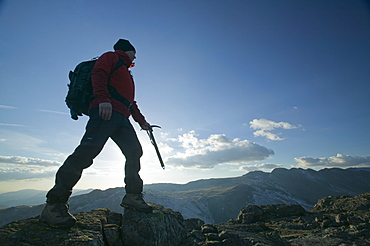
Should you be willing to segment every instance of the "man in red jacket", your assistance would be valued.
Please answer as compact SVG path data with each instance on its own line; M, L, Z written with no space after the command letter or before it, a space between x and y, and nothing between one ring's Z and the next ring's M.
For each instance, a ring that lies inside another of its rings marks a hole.
M152 127L145 119L134 100L135 88L132 77L128 69L132 66L135 58L136 50L128 40L120 39L114 46L115 52L108 52L103 54L97 61L92 71L91 79L92 77L93 92L95 97L90 104L89 120L86 127L86 131L79 145L75 150L65 161L56 174L55 186L47 193L47 203L40 216L40 220L57 227L72 227L76 221L75 217L69 213L67 202L72 192L72 189L80 178L83 170L92 165L94 158L100 153L106 142L110 138L118 145L126 159L125 168L125 184L126 194L122 200L121 206L144 212L152 212L152 208L142 198L143 182L139 175L140 167L140 158L142 155L142 148L135 131L128 118L131 114L143 130L148 130ZM124 97L128 102L127 106L119 100L112 96L111 92L108 88L108 80L110 85L119 95ZM117 63L125 63L116 69Z

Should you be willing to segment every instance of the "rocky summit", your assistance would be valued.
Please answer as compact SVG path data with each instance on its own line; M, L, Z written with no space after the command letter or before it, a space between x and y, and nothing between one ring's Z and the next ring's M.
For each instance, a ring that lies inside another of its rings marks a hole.
M68 229L56 229L38 221L38 217L13 222L0 228L0 243L7 246L32 245L75 245L154 246L169 246L226 245L235 246L266 245L370 245L370 192L353 197L346 196L328 197L319 200L311 210L307 211L298 204L250 205L243 208L236 218L220 224L207 224L199 219L184 219L180 213L156 204L151 204L154 208L153 213L141 213L133 210L125 209L123 214L111 211L106 208L96 209L89 212L80 212L75 215L78 221L75 227Z

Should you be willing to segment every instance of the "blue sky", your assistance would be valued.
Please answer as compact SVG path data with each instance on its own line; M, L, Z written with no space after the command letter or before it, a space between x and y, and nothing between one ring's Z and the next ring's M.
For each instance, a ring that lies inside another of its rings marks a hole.
M4 0L0 2L0 144L0 193L29 188L47 190L53 185L56 170L79 143L88 117L83 117L77 121L71 120L64 101L67 90L68 74L77 64L111 50L114 43L120 38L129 39L137 49L136 65L132 70L137 89L136 99L142 112L150 123L163 126L161 130L154 131L166 164L166 170L162 170L147 136L133 121L144 150L141 175L145 183L183 183L199 179L239 176L254 170L270 171L277 167L295 167L319 169L330 167L370 167L370 5L368 1L354 0L305 1L301 0L264 1L240 0L221 1L217 0L158 1L84 0L46 1ZM94 188L103 189L123 186L124 158L110 140L91 168L86 170L76 189Z

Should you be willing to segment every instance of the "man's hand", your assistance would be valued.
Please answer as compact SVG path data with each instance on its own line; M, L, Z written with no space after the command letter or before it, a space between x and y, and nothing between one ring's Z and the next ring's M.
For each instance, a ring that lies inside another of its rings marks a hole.
M151 125L147 122L145 122L145 123L141 125L142 130L151 130L152 129Z
M110 120L110 119L112 115L112 104L108 102L104 102L99 104L99 116L102 117L103 120Z

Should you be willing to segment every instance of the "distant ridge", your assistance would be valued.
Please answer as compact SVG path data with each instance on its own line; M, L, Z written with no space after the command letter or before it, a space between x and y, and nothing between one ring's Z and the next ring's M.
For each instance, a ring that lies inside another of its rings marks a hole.
M8 192L0 194L0 208L3 207L3 208L15 206L20 206L25 205L27 206L38 205L45 202L45 196L47 192L47 191L38 190L32 189L25 189L23 190L16 191L10 192ZM88 190L78 190L74 191L73 196L79 195L91 192L94 189L90 189Z

